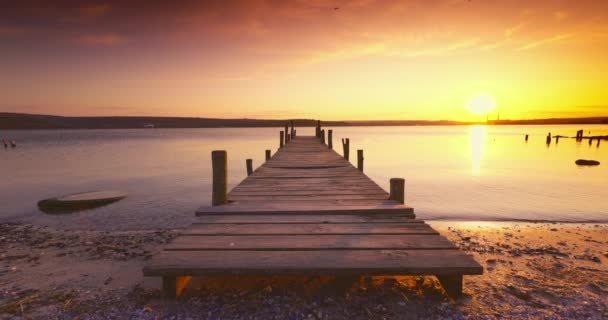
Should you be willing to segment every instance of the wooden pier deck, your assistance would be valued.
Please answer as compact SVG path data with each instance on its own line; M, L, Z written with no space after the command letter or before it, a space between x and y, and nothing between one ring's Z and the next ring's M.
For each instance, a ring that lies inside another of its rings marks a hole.
M204 207L197 211L198 221L184 231L159 254L152 258L143 271L145 276L163 277L163 291L168 296L178 295L191 276L223 274L284 275L288 274L349 276L356 275L436 275L449 294L459 296L462 290L462 276L481 274L484 270L473 258L465 254L421 220L415 219L414 210L396 200L390 200L387 192L316 137L302 137L291 139L273 156L227 194L228 204Z

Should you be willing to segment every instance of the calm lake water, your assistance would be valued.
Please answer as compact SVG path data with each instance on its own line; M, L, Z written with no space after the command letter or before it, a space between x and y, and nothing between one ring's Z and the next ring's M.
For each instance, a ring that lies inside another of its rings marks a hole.
M255 168L263 162L265 149L277 150L279 128L222 128L215 129L64 130L2 131L0 137L17 140L19 146L15 149L0 149L0 221L21 221L69 229L124 230L183 227L189 224L197 207L210 204L211 186L211 151L217 149L228 150L230 189L246 177L245 159L253 158ZM473 126L441 127L334 127L334 146L341 153L340 137L350 137L352 161L356 161L356 149L365 149L365 173L387 190L390 177L406 177L406 202L415 208L418 217L426 219L459 220L501 220L608 221L608 140L598 147L587 142L576 143L574 139L563 139L546 147L545 137L547 133L573 136L579 128L597 135L608 135L608 126ZM64 215L50 215L40 212L36 207L37 200L66 194L113 188L127 192L130 196L122 201L99 209ZM599 167L578 167L573 163L578 158L593 159L603 162ZM313 128L298 128L299 135L315 134ZM524 142L525 133L531 134L529 142Z

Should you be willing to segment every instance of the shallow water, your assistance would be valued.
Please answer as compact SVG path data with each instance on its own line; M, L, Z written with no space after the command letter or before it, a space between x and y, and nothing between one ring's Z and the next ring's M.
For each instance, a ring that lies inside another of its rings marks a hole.
M0 221L23 221L60 228L74 229L121 230L182 227L189 224L197 207L210 204L211 186L210 150L223 149L228 151L230 188L246 177L245 158L253 158L254 167L262 163L265 149L277 150L279 128L214 128L201 129L2 131L0 137L18 141L17 149L0 150ZM608 135L608 126L557 126L356 127L334 127L334 148L341 153L340 137L350 137L351 143L351 161L356 161L356 149L365 149L365 173L387 190L390 177L406 177L406 202L415 208L418 217L428 219L473 220L513 220L608 221L608 140L599 146L563 138L547 147L545 140L546 132L571 136L583 128L595 135ZM73 193L104 189L122 190L130 194L127 199L102 208L65 215L50 215L40 212L36 207L37 200ZM599 167L577 167L573 161L582 158L603 161ZM313 134L313 128L298 128L299 135ZM523 140L526 133L531 135L528 144Z

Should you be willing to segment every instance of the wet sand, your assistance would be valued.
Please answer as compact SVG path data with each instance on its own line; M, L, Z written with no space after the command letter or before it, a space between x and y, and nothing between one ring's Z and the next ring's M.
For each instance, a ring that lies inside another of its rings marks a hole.
M169 303L160 299L160 280L142 277L141 269L147 259L175 236L178 231L96 232L60 231L23 224L0 224L0 318L15 319L145 319L168 318L191 319L521 319L608 319L608 224L457 222L441 221L430 224L480 262L485 268L485 275L465 277L465 295L456 301L447 296L434 277L363 277L355 279L336 279L332 277L220 277L194 279L177 302Z

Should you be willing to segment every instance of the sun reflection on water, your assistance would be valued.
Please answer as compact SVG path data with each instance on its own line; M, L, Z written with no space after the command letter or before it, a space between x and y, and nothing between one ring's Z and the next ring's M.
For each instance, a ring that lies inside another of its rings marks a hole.
M486 134L486 127L482 125L475 125L470 127L470 145L472 168L472 175L480 175L481 171L481 161L483 157L485 144Z

